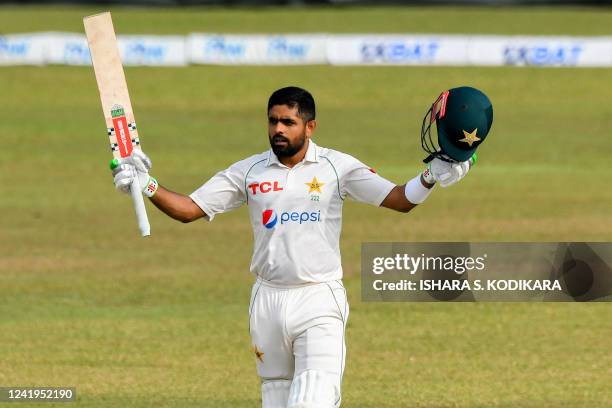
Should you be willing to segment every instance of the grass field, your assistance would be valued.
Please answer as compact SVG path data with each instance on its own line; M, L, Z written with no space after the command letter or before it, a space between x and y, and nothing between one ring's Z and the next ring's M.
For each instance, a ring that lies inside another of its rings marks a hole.
M360 242L377 241L612 241L611 177L612 69L245 67L192 67L180 68L129 68L127 76L145 150L154 160L153 174L168 188L189 193L217 171L246 156L267 149L264 103L272 90L291 83L311 89L319 105L317 143L354 154L396 183L402 183L422 168L418 134L425 109L442 89L468 83L486 91L495 105L495 121L489 141L482 147L478 166L459 186L434 192L426 204L407 215L350 203L345 206L342 251L351 308L343 406L349 408L612 407L611 310L609 304L372 304L359 301ZM107 166L109 155L94 76L90 67L0 67L3 103L0 112L0 188L0 386L76 385L80 407L257 407L260 396L247 326L248 295L253 278L248 272L252 241L246 208L220 217L213 222L181 225L149 207L153 236L140 240L128 198L115 193ZM612 9L490 9L414 8L282 10L161 9L118 9L113 12L119 32L184 33L195 31L244 32L436 32L612 35ZM100 9L1 7L0 32L81 30L81 17Z

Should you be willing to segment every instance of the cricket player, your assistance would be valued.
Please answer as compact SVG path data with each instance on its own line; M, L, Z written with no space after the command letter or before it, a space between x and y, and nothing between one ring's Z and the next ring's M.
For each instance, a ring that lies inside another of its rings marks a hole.
M152 161L139 149L113 169L115 186L122 192L129 193L131 183L137 177L153 204L172 218L187 223L202 218L211 221L218 215L247 204L254 236L254 248L250 270L256 276L248 309L250 331L261 388L263 408L334 408L340 406L342 380L346 352L344 335L349 312L346 293L342 283L342 271L339 247L343 203L349 199L406 213L425 201L437 183L444 187L458 183L469 171L473 154L488 132L492 122L492 107L485 95L471 87L454 88L440 96L426 115L422 132L422 141L430 155L428 168L403 185L397 185L379 175L366 165L350 155L317 145L313 140L317 125L314 99L308 91L297 87L287 87L275 91L269 98L267 109L268 133L270 149L242 160L215 175L190 195L183 195L164 188L149 173ZM440 145L431 147L430 126L436 120Z

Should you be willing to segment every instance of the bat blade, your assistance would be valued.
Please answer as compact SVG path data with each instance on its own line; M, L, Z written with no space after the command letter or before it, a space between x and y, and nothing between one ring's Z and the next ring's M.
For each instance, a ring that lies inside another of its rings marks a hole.
M114 157L119 158L129 157L134 149L140 149L140 141L123 68L121 61L115 33L110 12L107 12L85 17L83 20L105 119L110 146ZM150 227L140 187L136 177L131 187L131 194L141 235L146 236L150 235Z

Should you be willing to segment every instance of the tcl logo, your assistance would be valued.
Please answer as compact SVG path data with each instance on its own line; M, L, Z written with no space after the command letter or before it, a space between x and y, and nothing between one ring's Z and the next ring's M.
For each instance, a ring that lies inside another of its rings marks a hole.
M283 190L278 181L270 182L266 181L261 183L255 182L250 184L247 188L250 188L253 195L256 195L258 191L264 194L273 191L281 191Z

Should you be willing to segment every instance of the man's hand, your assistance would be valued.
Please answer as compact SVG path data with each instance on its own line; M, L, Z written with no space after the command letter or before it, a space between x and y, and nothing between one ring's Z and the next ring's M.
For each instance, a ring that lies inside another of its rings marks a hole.
M428 169L423 172L423 178L426 182L431 184L435 182L439 183L441 187L447 187L456 183L465 177L471 167L476 161L476 155L466 161L462 162L455 162L453 163L442 160L438 158L434 158L428 165Z
M152 166L152 162L146 154L139 149L134 149L131 156L129 157L118 159L113 159L111 162L111 168L114 179L115 187L120 191L126 193L130 193L130 188L135 177L138 177L139 184L144 192L149 186L151 178L148 173Z

